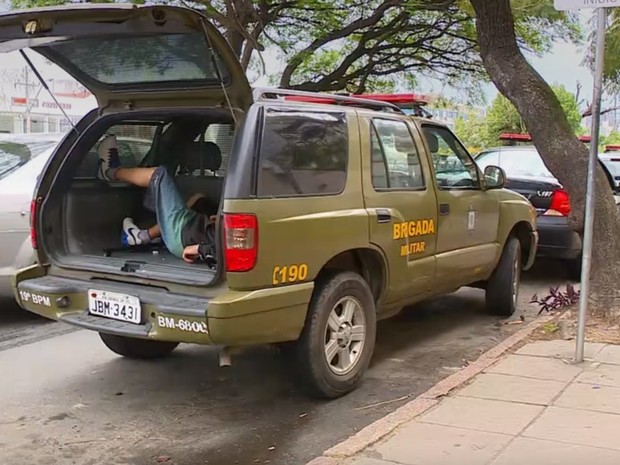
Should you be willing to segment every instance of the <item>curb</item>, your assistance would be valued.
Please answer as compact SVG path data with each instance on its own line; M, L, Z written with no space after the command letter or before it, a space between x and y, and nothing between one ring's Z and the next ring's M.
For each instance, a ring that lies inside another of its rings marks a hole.
M528 337L534 330L555 318L555 316L547 316L538 318L519 331L481 355L476 361L466 367L442 380L416 398L384 417L367 426L354 435L325 451L322 456L316 458L305 465L342 465L342 461L360 452L383 438L400 426L425 412L439 403L441 397L446 396L449 392L465 383L496 362L499 357Z

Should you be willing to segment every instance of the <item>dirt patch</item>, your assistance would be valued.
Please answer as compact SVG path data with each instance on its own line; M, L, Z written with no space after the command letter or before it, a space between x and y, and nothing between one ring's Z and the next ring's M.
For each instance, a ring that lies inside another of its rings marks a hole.
M576 339L577 328L578 306L573 306L563 311L553 313L553 320L543 325L532 333L529 340L553 340L557 339L572 340ZM620 344L620 325L612 325L604 319L588 315L586 322L586 331L585 338L586 342L590 342L614 344Z

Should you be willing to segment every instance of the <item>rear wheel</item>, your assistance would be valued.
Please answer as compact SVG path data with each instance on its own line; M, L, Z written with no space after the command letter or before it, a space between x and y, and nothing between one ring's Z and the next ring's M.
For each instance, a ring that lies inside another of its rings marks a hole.
M315 397L330 398L337 398L355 389L360 383L368 367L374 350L376 330L376 316L374 300L369 286L361 276L352 272L342 272L327 279L318 284L309 307L303 332L295 347L297 366L305 388Z
M582 259L581 254L578 258L572 259L567 261L567 266L569 277L569 279L579 282L581 278L582 263Z
M515 237L509 237L505 245L498 264L487 284L486 293L486 304L487 308L491 313L502 316L511 316L515 311L517 305L521 274L521 248L519 240Z
M117 354L128 358L137 359L156 359L165 357L171 353L178 345L179 343L140 339L103 333L99 333L100 337L105 345L112 351Z

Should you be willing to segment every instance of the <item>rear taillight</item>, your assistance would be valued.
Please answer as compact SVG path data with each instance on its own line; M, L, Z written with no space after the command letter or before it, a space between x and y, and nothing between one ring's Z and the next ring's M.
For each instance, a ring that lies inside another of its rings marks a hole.
M258 248L258 225L256 216L252 214L232 214L224 213L223 217L224 221L224 242L226 265L226 270L230 272L244 272L253 269L256 263Z
M557 189L559 190L554 191L551 198L551 204L548 210L543 214L549 216L568 216L571 210L571 206L569 196L567 192L561 189Z
M30 235L32 248L36 250L37 248L36 225L36 221L38 210L38 203L36 198L32 200L30 208Z

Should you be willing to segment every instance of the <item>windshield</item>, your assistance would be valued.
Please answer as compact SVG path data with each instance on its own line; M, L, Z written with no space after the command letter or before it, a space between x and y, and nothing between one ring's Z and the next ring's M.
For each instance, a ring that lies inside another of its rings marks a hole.
M507 177L536 177L555 178L545 165L537 151L533 149L511 149L506 150L495 150L481 153L476 159L477 165L483 170L490 165L498 166L504 169Z
M55 138L34 137L30 138L23 135L16 135L14 136L8 136L0 137L0 180L4 178L39 155L56 145L60 140Z

